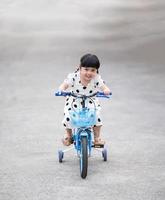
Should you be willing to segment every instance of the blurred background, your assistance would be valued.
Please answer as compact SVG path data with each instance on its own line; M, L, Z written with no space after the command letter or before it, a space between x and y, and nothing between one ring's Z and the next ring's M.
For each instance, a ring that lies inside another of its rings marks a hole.
M164 200L165 175L164 171L165 167L165 137L164 133L165 105L164 101L165 95L165 60L164 56L165 46L165 0L88 0L83 1L77 0L0 0L0 158L1 162L0 171L0 199L6 200L10 199L35 199L81 199L86 200L94 197L99 200L103 198L109 200L108 198L126 200L142 199L151 200L155 199ZM112 91L113 95L111 100L102 102L104 125L102 131L102 136L106 141L108 148L109 162L105 163L100 162L101 157L96 154L90 158L87 182L82 182L79 177L78 159L71 152L63 165L59 165L57 158L57 150L62 147L61 138L64 131L61 122L63 115L64 99L54 97L54 93L68 73L74 71L79 64L80 57L87 53L97 54L101 63L100 74Z
M164 35L165 27L165 16L164 12L165 4L163 0L132 0L134 1L126 0L92 0L88 1L70 0L38 0L34 2L31 0L16 0L12 1L8 0L0 0L0 44L1 42L0 50L1 60L21 60L25 59L29 60L45 60L50 62L57 57L62 57L66 63L71 59L77 60L78 56L84 53L93 51L105 58L106 57L110 60L119 61L122 59L144 59L153 62L161 62L163 59Z

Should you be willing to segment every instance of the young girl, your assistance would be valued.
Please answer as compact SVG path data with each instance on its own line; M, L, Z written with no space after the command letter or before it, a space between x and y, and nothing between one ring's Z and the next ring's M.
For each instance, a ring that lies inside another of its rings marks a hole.
M99 74L98 70L100 66L100 64L99 60L96 55L89 54L85 54L80 60L80 65L76 72L72 73L71 72L60 86L59 89L60 91L64 91L69 88L72 92L80 94L89 95L99 91L103 91L106 96L110 93L110 89L107 87ZM78 108L80 104L81 103L79 98L75 98L71 96L66 98L66 100L64 110L64 118L62 122L65 128L66 128L66 132L63 139L63 144L67 146L71 144L72 142L72 127L70 123L70 117L69 112L70 110ZM96 113L96 121L97 119L95 126L93 127L94 137L94 143L97 144L104 144L105 142L101 140L100 135L100 131L102 124L102 120L100 116L100 105L96 97L92 97L92 98L95 103L97 112ZM89 99L88 102L89 107L92 107L93 102Z

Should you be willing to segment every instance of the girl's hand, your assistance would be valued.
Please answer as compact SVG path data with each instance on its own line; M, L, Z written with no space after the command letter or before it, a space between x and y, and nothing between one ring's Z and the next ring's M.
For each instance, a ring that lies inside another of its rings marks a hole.
M105 95L109 95L111 91L110 91L109 87L104 84L101 88L101 89Z
M61 90L61 92L66 90L69 86L67 83L64 82L60 85L59 90L60 92Z
M105 95L109 95L110 93L110 89L108 88L104 89L103 91Z

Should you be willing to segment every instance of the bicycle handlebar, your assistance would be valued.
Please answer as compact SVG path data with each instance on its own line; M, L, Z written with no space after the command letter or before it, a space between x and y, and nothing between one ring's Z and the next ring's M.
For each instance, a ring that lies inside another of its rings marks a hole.
M65 96L63 97L67 96L80 97L80 98L83 97L88 97L86 98L96 96L97 97L106 98L110 98L111 94L112 95L111 91L109 95L105 95L104 92L97 92L91 95L86 95L76 94L72 92L57 91L56 93L55 91L55 96Z

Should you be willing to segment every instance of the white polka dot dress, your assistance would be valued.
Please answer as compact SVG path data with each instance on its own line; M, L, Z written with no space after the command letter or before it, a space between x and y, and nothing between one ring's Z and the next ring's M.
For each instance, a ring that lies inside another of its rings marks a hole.
M92 79L90 83L86 86L82 85L81 81L80 80L80 73L78 70L77 72L71 73L70 73L64 81L64 82L68 84L69 86L70 91L74 93L86 95L91 95L96 92L99 91L100 91L101 86L103 86L104 82L99 74L96 75L94 79ZM76 109L80 109L82 107L82 103L80 98L76 98L71 96L70 97L66 97L64 109L64 117L62 123L66 129L67 128L71 129L73 128L71 122L71 120L69 112ZM102 125L102 120L100 114L101 107L97 98L93 96L91 100L90 98L86 100L86 106L90 108L94 108L94 103L96 107L96 124L94 125L98 126Z

